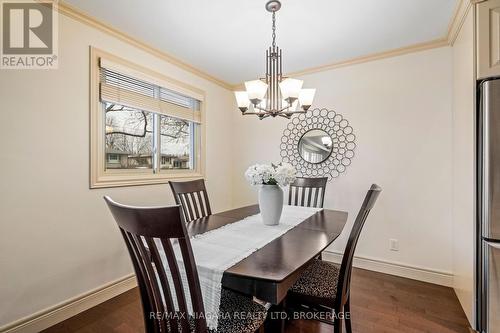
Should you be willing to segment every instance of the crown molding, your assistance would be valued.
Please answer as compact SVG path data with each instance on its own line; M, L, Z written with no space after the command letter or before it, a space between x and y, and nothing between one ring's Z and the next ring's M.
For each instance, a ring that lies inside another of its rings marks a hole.
M332 69L349 66L376 60L393 57L406 54L449 45L447 39L444 38L416 44L409 46L399 48L381 52L371 54L333 63L297 71L286 73L286 76L300 76L313 73L331 70Z
M447 34L442 38L426 42L411 45L399 48L367 55L349 59L342 61L314 67L292 72L286 73L287 76L298 76L310 74L363 63L402 55L410 53L422 51L430 49L448 46L453 46L454 43L462 27L469 10L476 4L487 0L460 0L456 7L448 28ZM243 86L243 82L233 85L233 90L241 90Z
M96 19L83 11L72 6L62 1L59 1L57 6L59 13L97 29L138 48L151 54L176 66L193 74L216 84L226 89L232 89L232 85L228 83L182 61L175 57L152 46L123 32L116 29L111 26Z
M315 73L358 64L430 49L453 45L462 27L469 10L476 4L487 0L460 0L455 9L454 14L449 24L447 34L442 38L385 51L357 57L341 61L287 73L286 75L293 76L297 76ZM59 1L58 6L59 13L102 31L134 46L193 74L216 84L226 89L231 90L241 89L243 83L232 84L207 73L185 62L142 41L116 29L111 26L96 19L83 11L68 4L63 1Z
M285 76L301 76L321 72L343 67L345 67L368 62L402 55L415 52L436 48L447 46L449 45L447 38L443 38L435 40L416 44L409 46L399 48L367 55L349 59L342 61L324 65L309 68L297 71L285 73ZM244 86L243 82L232 86L232 90L242 90Z
M455 42L464 23L466 17L469 11L474 4L484 1L485 0L461 0L458 4L455 11L452 21L450 22L447 37L448 42L450 46L453 46Z

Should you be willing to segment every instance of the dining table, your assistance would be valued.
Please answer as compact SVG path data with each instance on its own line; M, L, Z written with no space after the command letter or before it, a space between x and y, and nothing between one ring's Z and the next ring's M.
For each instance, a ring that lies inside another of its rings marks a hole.
M283 234L224 271L222 279L222 287L250 296L279 307L289 290L312 261L316 258L340 235L347 221L348 212L327 209L323 209L316 212ZM253 215L259 214L259 205L252 205L217 213L187 223L187 229L190 236L202 234L241 220Z

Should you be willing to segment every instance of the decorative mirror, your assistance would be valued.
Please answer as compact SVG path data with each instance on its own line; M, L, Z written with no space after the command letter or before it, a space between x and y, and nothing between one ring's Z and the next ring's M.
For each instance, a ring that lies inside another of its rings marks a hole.
M307 162L315 164L324 162L330 155L332 151L332 147L333 143L332 139L328 133L323 130L319 129L314 129L306 132L300 139L298 148L300 156Z
M324 109L313 109L304 114L300 114L292 118L283 133L280 146L282 161L292 164L297 170L299 176L308 177L328 177L330 180L339 176L351 164L351 160L354 156L354 151L356 147L354 132L348 121L340 114L332 110Z

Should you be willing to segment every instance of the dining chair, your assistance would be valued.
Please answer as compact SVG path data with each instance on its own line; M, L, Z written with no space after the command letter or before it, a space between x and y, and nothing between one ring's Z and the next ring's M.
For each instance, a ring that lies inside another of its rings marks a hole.
M115 202L107 196L104 198L118 226L127 246L136 274L142 302L145 327L147 333L173 332L178 333L190 332L203 333L211 332L207 326L199 279L190 241L185 224L181 219L179 206L150 208L126 206ZM265 307L255 302L251 298L223 289L222 293L219 314L225 314L219 318L217 332L254 332L262 326L267 312ZM187 309L189 301L193 311L190 316ZM186 277L182 278L182 267ZM187 290L191 298L185 297ZM245 318L240 313L248 314ZM151 257L147 254L148 250Z
M212 214L211 211L208 195L206 190L205 183L203 179L180 182L169 182L173 195L177 204L181 206L185 222L189 222Z
M312 202L312 207L323 208L324 198L325 193L326 185L328 178L326 177L316 178L312 178L298 177L294 183L290 184L289 189L289 195L288 204L290 205L311 207ZM301 192L300 199L299 198L299 192ZM314 199L311 203L313 196L314 192Z
M332 315L333 321L324 321L330 324L334 324L334 333L342 333L344 321L347 333L352 333L350 310L350 288L353 259L356 246L361 232L365 222L382 189L378 185L373 184L367 193L357 216L350 234L340 266L321 260L313 259L312 264L308 267L291 288L288 294L287 300L288 304L294 304L299 306L306 305L309 311L326 311ZM318 319L322 316L316 316ZM341 314L345 316L338 316Z

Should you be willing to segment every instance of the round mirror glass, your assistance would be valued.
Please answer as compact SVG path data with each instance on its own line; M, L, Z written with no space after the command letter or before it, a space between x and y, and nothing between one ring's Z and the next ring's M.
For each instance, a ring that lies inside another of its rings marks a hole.
M332 151L332 139L328 133L320 129L315 129L307 131L301 138L300 137L298 150L301 157L307 162L316 164L317 163L321 163L327 159L330 155Z

